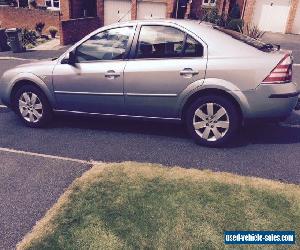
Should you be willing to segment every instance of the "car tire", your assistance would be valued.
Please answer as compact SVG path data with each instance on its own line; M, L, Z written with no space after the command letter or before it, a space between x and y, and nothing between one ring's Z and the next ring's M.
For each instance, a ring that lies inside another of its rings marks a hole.
M190 135L195 141L197 144L212 147L218 147L225 146L234 139L238 131L241 126L241 120L240 113L238 109L234 103L227 98L220 95L210 95L208 96L203 96L198 99L189 106L187 110L186 117L186 123L187 129Z
M24 85L17 90L14 97L14 109L26 126L34 128L45 127L51 121L53 116L51 107L47 98L45 94L38 88L32 85Z

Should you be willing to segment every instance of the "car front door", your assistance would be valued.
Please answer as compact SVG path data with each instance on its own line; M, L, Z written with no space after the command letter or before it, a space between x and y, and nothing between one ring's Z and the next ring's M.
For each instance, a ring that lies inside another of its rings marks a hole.
M54 68L53 75L53 81L54 91L57 102L57 109L60 110L92 113L121 114L124 112L124 96L123 87L124 81L123 74L126 63L125 59L130 43L134 31L134 27L119 27L106 30L92 36L81 44L74 51L76 64L72 65L66 60L64 60Z
M199 42L195 38L174 26L157 25L147 24L139 27L139 36L133 40L136 48L126 66L124 72L124 84L126 111L131 115L152 117L177 118L178 114L176 107L180 93L187 88L188 85L198 80L203 81L205 74L207 61L205 44Z

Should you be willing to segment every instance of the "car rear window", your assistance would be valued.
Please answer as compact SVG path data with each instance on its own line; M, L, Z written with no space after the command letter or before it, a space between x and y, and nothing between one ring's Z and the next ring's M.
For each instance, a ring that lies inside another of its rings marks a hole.
M280 46L278 45L268 43L264 43L264 42L250 37L241 33L231 30L223 28L218 26L214 26L214 30L215 29L224 33L231 36L231 37L247 44L258 49L259 50L266 52L276 51L280 49Z

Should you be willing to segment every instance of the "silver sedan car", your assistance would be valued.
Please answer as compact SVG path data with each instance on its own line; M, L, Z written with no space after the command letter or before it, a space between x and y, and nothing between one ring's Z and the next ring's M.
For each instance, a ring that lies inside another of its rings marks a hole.
M57 59L22 65L5 72L0 82L0 96L3 103L10 107L18 114L25 124L31 127L40 127L49 123L54 113L63 112L82 114L173 120L183 121L192 137L197 143L208 146L221 146L233 138L237 131L246 120L263 118L278 120L289 116L296 105L298 97L297 85L292 81L292 58L290 53L270 44L264 44L243 35L197 21L168 19L170 20L148 20L119 23L100 28L82 39Z

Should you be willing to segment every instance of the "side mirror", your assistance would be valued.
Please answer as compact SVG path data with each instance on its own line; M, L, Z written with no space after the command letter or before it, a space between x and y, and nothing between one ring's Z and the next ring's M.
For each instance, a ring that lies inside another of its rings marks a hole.
M76 66L77 61L75 52L74 51L70 51L69 54L68 64L73 65L71 66Z

